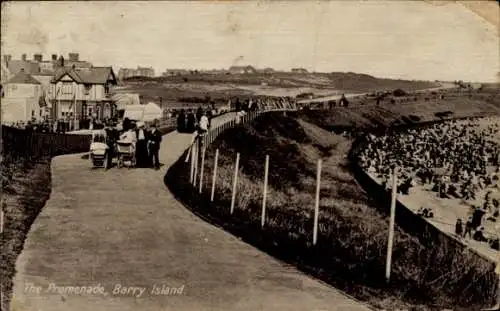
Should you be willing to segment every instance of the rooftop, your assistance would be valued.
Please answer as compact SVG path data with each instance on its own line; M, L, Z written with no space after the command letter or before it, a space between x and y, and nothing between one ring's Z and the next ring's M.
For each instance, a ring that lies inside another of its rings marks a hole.
M85 84L105 84L109 80L113 80L116 84L116 79L112 69L112 67L102 67L80 68L71 68L65 67L60 69L56 71L55 76L52 82L56 82L66 75L70 76L75 82Z
M41 83L29 74L23 71L20 71L9 80L8 79L7 84L29 84L40 85Z

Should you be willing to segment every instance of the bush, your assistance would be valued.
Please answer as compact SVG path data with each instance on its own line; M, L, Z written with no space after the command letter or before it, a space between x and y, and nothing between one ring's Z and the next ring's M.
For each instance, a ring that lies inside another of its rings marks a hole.
M407 94L404 90L400 89L397 89L393 91L393 95L397 97L399 97L406 96Z

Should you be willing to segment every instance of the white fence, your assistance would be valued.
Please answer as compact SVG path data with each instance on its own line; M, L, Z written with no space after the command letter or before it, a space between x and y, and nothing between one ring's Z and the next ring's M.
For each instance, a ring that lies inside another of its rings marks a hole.
M262 114L270 112L279 112L296 111L296 109L290 108L280 108L276 109L270 109L250 112L244 115L233 118L229 118L226 122L222 122L208 131L198 143L193 143L186 159L186 162L190 161L189 172L191 185L201 194L203 189L203 184L205 173L205 162L206 146L211 143L226 130L231 128L250 123ZM313 234L313 245L317 244L318 226L319 212L321 173L322 160L319 159L317 165L317 174L314 215ZM269 156L266 154L264 169L264 182L261 219L261 226L264 227L266 220L266 207L268 182ZM240 153L236 153L231 198L230 213L233 214L235 208L236 200L240 157ZM213 203L217 182L217 173L219 154L219 149L215 150L214 167L212 173L211 200Z
M242 116L237 116L233 118L229 118L224 122L219 123L216 127L211 128L198 143L193 143L186 158L186 162L190 161L189 172L191 185L201 194L203 190L203 182L205 178L205 163L206 147L216 139L221 134L228 129L247 124L251 122L261 115L268 112L278 112L297 111L297 109L289 108L277 108L250 112ZM318 244L318 227L320 208L320 199L322 164L322 159L318 159L317 163L316 184L314 205L313 224L311 229L312 233L312 245ZM269 162L273 160L266 154L264 165L264 184L262 194L261 227L264 227L266 223L266 209L268 189ZM239 169L240 167L240 153L236 153L235 158L234 173L232 183L230 214L233 214L236 207L236 201ZM391 269L392 244L394 225L394 213L392 211L389 238L389 242L386 261L386 277L389 281ZM219 155L219 149L216 148L211 179L210 199L213 203L217 184L217 175ZM390 210L394 211L393 205Z

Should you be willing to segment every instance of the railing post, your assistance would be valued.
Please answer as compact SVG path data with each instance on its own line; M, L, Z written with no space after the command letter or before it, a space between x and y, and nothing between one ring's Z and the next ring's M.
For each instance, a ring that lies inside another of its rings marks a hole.
M238 151L236 159L234 175L233 182L232 197L231 202L231 206L230 213L233 214L235 203L236 194L237 188L237 184L238 174L239 164L240 154Z
M194 170L194 172L193 185L196 187L197 176L198 172L199 148L199 138L197 138L195 142L196 147L195 150Z
M386 263L386 281L388 282L390 281L391 267L392 256L393 240L394 233L395 213L396 206L397 188L397 180L396 169L394 169L393 172L392 195L391 199L390 220L389 228L388 243Z
M214 198L215 188L217 176L217 170L219 153L219 149L217 148L216 150L214 162L214 167L212 181L211 198L211 202L213 202Z
M204 173L204 165L205 159L206 145L202 146L202 151L201 162L200 173L199 190L200 195L202 192L203 181Z
M262 208L261 223L261 227L264 227L265 222L266 208L267 191L268 183L268 175L269 159L269 155L266 155L265 161L265 165L264 184L263 197Z
M194 162L195 154L194 156L195 148L195 144L193 143L191 147L190 154L190 183L193 184L194 168Z
M317 171L316 192L315 204L314 217L313 238L313 245L316 245L317 241L318 229L319 207L320 195L321 173L322 161L323 160L319 159L317 165Z

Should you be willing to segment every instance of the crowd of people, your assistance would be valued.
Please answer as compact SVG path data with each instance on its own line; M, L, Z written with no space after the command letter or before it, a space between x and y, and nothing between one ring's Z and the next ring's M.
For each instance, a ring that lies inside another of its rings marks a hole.
M394 134L380 136L368 135L366 146L358 153L358 162L365 170L382 178L388 188L392 170L397 166L398 191L407 195L416 184L427 185L441 198L458 198L468 203L471 207L472 216L466 221L457 218L455 233L462 237L467 236L479 241L484 241L488 240L484 232L484 220L494 222L499 221L499 214L500 210L498 198L493 197L499 192L500 180L500 117L491 117L474 119L446 121L427 126L402 130Z
M23 121L14 122L7 125L14 128L16 128L35 132L46 133L58 133L63 134L75 130L75 125L73 119L59 119L52 122L47 119L43 120L34 120L25 122ZM85 119L79 120L79 129L101 129L112 124L116 125L118 122L117 118L106 118L102 120L88 118L90 119Z
M116 126L109 125L105 126L107 140L106 143L111 153L107 160L110 162L114 155L112 152L116 142L123 142L132 144L136 159L136 166L144 168L148 167L152 167L158 170L160 167L159 154L160 144L162 140L162 135L156 126L155 122L147 126L144 122L135 122L124 118L123 123Z
M204 107L201 106L196 109L181 109L178 114L173 113L177 119L177 130L182 133L193 133L199 129L200 122L203 116L208 117L208 123L207 128L202 128L205 132L209 128L213 117L223 112L235 112L243 114L258 110L287 109L294 109L296 106L294 99L290 97L282 97L261 96L257 97L244 99L237 98L233 99L229 99L227 106L218 109L215 107L215 103L212 102Z

